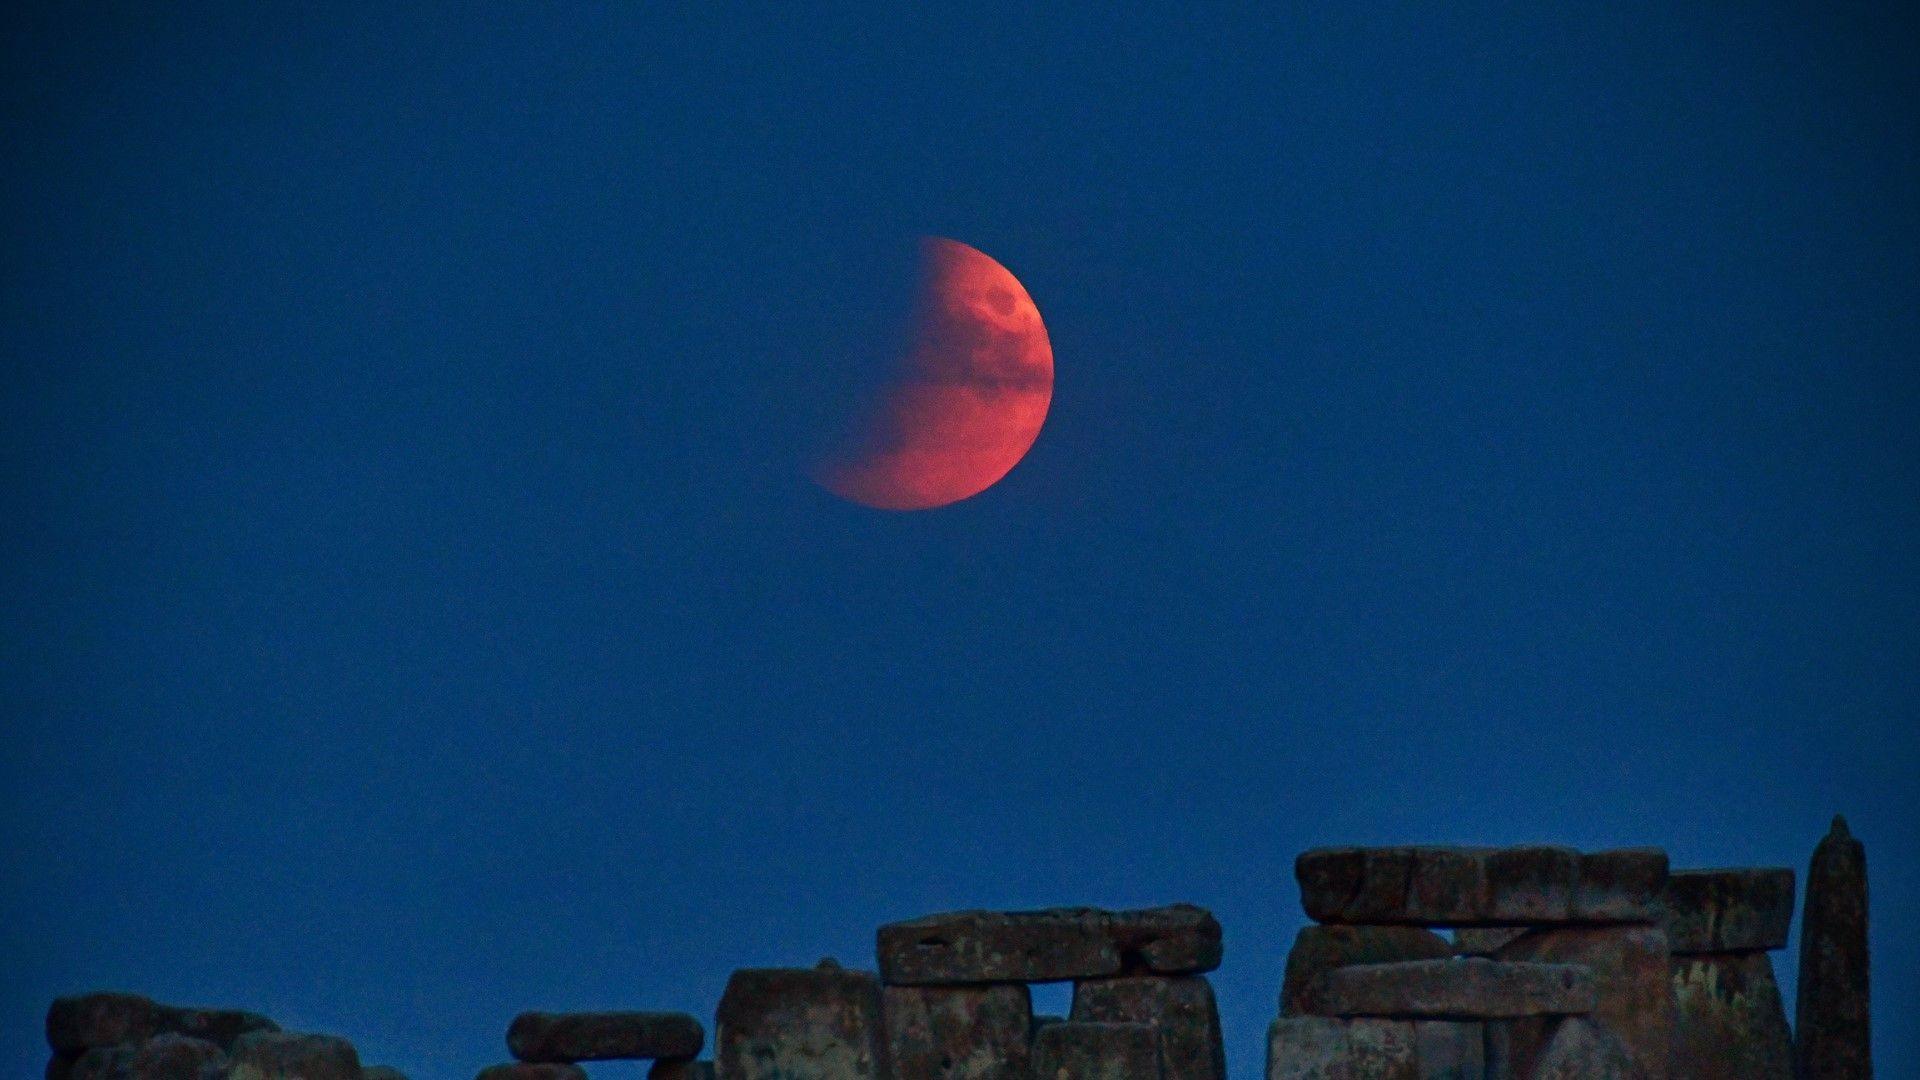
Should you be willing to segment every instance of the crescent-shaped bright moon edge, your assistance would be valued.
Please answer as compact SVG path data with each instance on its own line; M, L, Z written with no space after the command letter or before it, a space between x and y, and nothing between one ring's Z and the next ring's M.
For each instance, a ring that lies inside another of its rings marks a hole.
M853 437L819 460L811 471L815 480L832 493L859 504L886 510L919 510L944 506L977 495L1005 477L1031 449L1048 414L1053 390L1053 355L1044 323L1025 287L1003 265L973 247L950 239L931 237L921 240L921 272L909 342L875 408L855 426Z

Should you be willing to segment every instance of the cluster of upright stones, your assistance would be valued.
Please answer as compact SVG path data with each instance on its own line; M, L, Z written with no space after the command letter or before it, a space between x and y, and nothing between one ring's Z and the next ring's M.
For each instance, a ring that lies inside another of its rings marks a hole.
M891 924L879 929L878 947L885 1045L899 1080L1224 1080L1224 1048L1214 996L1205 974L1217 968L1223 955L1220 925L1210 913L1189 904L1134 911L1077 908L1027 912L956 912ZM1029 985L1064 981L1074 983L1071 1011L1066 1018L1032 1016Z
M46 1035L53 1053L45 1074L48 1080L406 1080L397 1071L378 1066L363 1067L352 1044L332 1036L284 1032L269 1018L247 1011L167 1006L133 993L100 992L54 1000L46 1019Z
M1280 1016L1269 1032L1268 1080L1458 1080L1578 1077L1665 1080L1673 1026L1666 938L1660 924L1668 867L1663 851L1638 849L1583 854L1567 848L1388 847L1324 849L1304 853L1295 864L1305 909L1320 925L1303 929L1289 958ZM1451 944L1432 928L1465 928Z
M1672 1056L1672 1075L1679 1080L1793 1080L1792 1043L1784 1006L1768 952L1785 947L1794 911L1794 872L1783 868L1675 871L1670 877L1664 905L1677 1019Z
M580 1061L650 1061L649 1080L712 1080L712 1063L694 1061L704 1045L705 1031L693 1017L683 1013L626 1011L557 1013L525 1012L516 1017L508 1029L507 1044L514 1061L484 1068L476 1080L586 1080Z

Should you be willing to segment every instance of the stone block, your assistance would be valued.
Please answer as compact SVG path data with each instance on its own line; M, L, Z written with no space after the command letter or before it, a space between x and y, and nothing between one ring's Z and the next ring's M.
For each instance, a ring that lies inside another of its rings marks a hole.
M1501 962L1516 961L1578 966L1590 971L1596 1000L1589 1018L1597 1028L1622 1046L1637 1080L1665 1080L1674 1026L1669 956L1663 931L1652 925L1538 928L1512 941L1496 955ZM1512 1056L1520 1061L1543 1060L1543 1043L1552 1033L1541 1026L1514 1024L1502 1030L1513 1043Z
M254 1032L276 1032L281 1029L273 1020L261 1014L244 1010L159 1006L162 1030L211 1042L229 1054L239 1037Z
M354 1047L345 1040L332 1036L271 1031L254 1031L241 1036L236 1042L231 1058L230 1080L360 1080L360 1064Z
M1043 1028L1033 1046L1033 1076L1038 1080L1156 1080L1160 1075L1157 1033L1151 1025L1118 1023L1085 1023L1071 1020Z
M1666 874L1666 855L1653 849L1632 849L1582 854L1569 848L1540 846L1497 848L1409 846L1317 849L1302 854L1295 863L1304 909L1321 923L1435 926L1499 926L1652 921L1656 917Z
M1444 958L1452 952L1448 941L1424 928L1399 926L1330 926L1307 926L1298 933L1288 957L1279 1010L1283 1017L1315 1013L1306 999L1323 973L1334 968L1360 964Z
M586 1072L577 1065L569 1063L536 1063L515 1061L490 1066L481 1070L475 1080L587 1080Z
M88 1049L140 1042L166 1032L211 1042L229 1054L237 1038L252 1031L279 1031L272 1020L256 1013L234 1010L176 1007L159 1004L144 996L117 992L101 992L56 999L49 1009L45 1025L49 1045L58 1053L74 1058Z
M1801 942L1795 1026L1796 1071L1801 1080L1870 1080L1872 1073L1870 1029L1870 983L1867 867L1863 844L1852 836L1844 819L1836 816L1826 837L1816 847L1809 869Z
M1716 956L1674 956L1671 969L1676 1012L1671 1075L1686 1080L1793 1080L1792 1041L1783 1003L1767 952L1751 952Z
M1281 1017L1268 1029L1267 1080L1421 1080L1414 1023L1374 1019L1341 1020L1321 1017Z
M1162 1076L1167 1080L1223 1080L1225 1073L1225 1052L1214 992L1204 976L1129 976L1079 982L1075 986L1070 1019L1075 1022L1148 1024L1157 1030Z
M1354 1019L1346 1023L1346 1052L1350 1069L1356 1080L1418 1080L1418 1062L1414 1023L1376 1019Z
M884 1080L890 1073L883 1030L880 985L872 974L824 967L812 969L743 969L732 974L719 1005L715 1046L716 1074L723 1080Z
M1413 1023L1415 1052L1420 1080L1483 1080L1485 1075L1484 1060L1484 1024L1476 1022L1423 1020Z
M525 1012L516 1017L510 1025L506 1040L511 1054L519 1060L534 1062L569 1062L607 1060L693 1059L704 1047L704 1028L691 1016L680 1012Z
M1670 952L1679 955L1710 954L1781 949L1785 946L1793 914L1795 885L1793 870L1786 868L1744 868L1676 871L1668 878L1661 921L1668 935Z
M1308 1001L1318 1012L1330 1016L1453 1019L1484 1019L1587 1013L1597 1006L1594 974L1574 964L1509 962L1470 957L1349 966L1324 972Z
M1618 1042L1597 1024L1586 1018L1567 1018L1557 1024L1532 1075L1533 1080L1638 1080L1644 1074L1638 1073Z
M1452 951L1455 955L1468 956L1491 956L1506 944L1528 931L1527 927L1466 927L1453 931Z
M896 1076L933 1080L1027 1080L1030 1066L1030 1043L1033 1021L1030 991L1022 984L943 986L885 986L882 993L884 1023Z
M1221 957L1221 935L1218 921L1205 910L1185 904L1120 913L1083 907L1021 912L967 911L932 915L880 927L876 938L881 976L889 984L906 985L1060 981L1107 976L1135 971L1168 974L1199 973L1217 968Z
M227 1056L214 1042L168 1032L159 1035L139 1045L132 1055L127 1074L128 1080L211 1080L225 1075L228 1062Z

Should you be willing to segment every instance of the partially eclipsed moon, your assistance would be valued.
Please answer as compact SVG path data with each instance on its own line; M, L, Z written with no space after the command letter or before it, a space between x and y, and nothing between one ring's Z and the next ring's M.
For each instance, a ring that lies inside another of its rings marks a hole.
M873 409L854 430L855 436L817 463L812 474L823 487L848 500L885 510L916 510L942 506L976 495L1004 477L1027 454L1047 416L1053 385L1053 353L1040 314L1020 282L995 260L967 245L940 237L922 240L922 266L910 340L899 359L897 371Z

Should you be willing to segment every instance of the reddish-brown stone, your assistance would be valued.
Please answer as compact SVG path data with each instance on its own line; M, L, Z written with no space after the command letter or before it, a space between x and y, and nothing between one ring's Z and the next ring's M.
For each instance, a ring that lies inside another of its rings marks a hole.
M889 984L906 985L1063 981L1139 972L1163 974L1203 973L1218 966L1221 956L1221 932L1217 920L1202 908L1181 904L1158 908L1117 912L1087 908L1013 912L966 911L932 915L882 926L876 935L880 974Z
M1676 1008L1676 1024L1670 1075L1687 1080L1793 1080L1791 1035L1769 955L1763 951L1711 956L1675 956L1672 963L1672 982Z
M718 1009L715 1048L716 1072L727 1080L790 1080L801 1077L832 1077L836 1080L885 1080L890 1074L883 1028L880 985L872 974L822 966L814 969L747 969L736 971L729 980Z
M1322 923L1439 926L1497 926L1643 922L1655 919L1667 871L1665 854L1648 848L1581 854L1568 848L1539 846L1491 848L1417 846L1319 849L1302 854L1295 863L1304 908L1311 917Z
M1557 1025L1541 1056L1539 1063L1531 1075L1533 1080L1639 1080L1647 1074L1639 1071L1617 1039L1601 1025L1586 1018L1568 1018Z
M1668 1075L1667 1064L1674 1028L1669 956L1663 931L1652 925L1539 928L1515 939L1496 954L1502 961L1527 961L1582 966L1591 972L1598 997L1590 1018L1598 1029L1619 1042L1632 1063L1633 1075L1640 1080L1663 1080ZM1513 1042L1514 1060L1535 1060L1539 1054L1538 1041L1549 1034L1538 1026L1510 1025L1506 1034Z
M1207 979L1201 976L1133 976L1077 982L1075 987L1070 1020L1077 1022L1150 1024L1158 1032L1161 1065L1165 1080L1223 1080L1225 1073L1225 1051L1214 993Z
M1031 995L1023 984L942 987L886 986L882 993L884 1023L896 1075L934 1080L1026 1080L1030 1067Z
M1288 956L1280 1004L1281 1015L1288 1016L1314 1013L1308 998L1323 972L1348 965L1443 958L1451 954L1448 942L1433 932L1416 926L1307 926L1298 933Z
M1326 971L1306 1000L1321 1015L1410 1019L1486 1019L1587 1013L1596 1007L1596 984L1590 971L1573 964L1495 961L1482 958L1450 958L1348 966Z
M1034 1076L1043 1080L1157 1080L1161 1075L1158 1056L1157 1033L1151 1025L1123 1023L1086 1023L1069 1021L1044 1027L1036 1038L1033 1050Z
M569 1062L605 1060L689 1059L696 1057L704 1045L704 1030L694 1018L682 1012L630 1012L524 1013L516 1017L510 1026L506 1040L511 1054L519 1060L538 1062Z
M1835 817L1829 834L1817 846L1810 864L1802 930L1795 1026L1797 1072L1800 1080L1870 1080L1872 1073L1869 1012L1870 992L1867 867L1863 844L1851 835L1843 818Z

